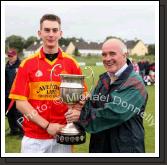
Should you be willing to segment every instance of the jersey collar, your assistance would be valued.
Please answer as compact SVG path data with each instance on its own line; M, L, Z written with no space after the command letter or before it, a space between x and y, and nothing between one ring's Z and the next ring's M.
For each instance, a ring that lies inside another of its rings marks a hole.
M39 58L42 59L46 58L43 50L43 47L42 47L39 52ZM58 54L57 58L62 58L63 56L62 55L62 51L59 47L58 49Z

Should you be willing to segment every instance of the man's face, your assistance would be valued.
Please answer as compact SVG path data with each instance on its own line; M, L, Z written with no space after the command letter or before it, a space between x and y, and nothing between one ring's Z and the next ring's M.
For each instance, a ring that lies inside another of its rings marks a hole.
M62 31L60 30L60 26L58 22L56 21L52 21L46 20L42 23L40 31L38 31L38 34L41 39L42 39L44 46L48 47L53 48L58 44L58 42L62 35Z
M117 44L113 44L107 43L103 45L102 50L102 59L104 66L108 72L112 73L116 73L126 62L126 55L124 54L123 53L119 45Z
M17 56L8 56L8 59L10 63L15 62L17 60Z

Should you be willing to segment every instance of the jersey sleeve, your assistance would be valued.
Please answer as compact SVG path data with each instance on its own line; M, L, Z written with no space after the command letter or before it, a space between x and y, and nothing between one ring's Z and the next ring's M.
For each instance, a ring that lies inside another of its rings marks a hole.
M11 90L9 96L10 99L21 100L27 100L29 96L29 77L28 72L26 66L27 65L20 65L20 66L16 75L14 82L13 82Z

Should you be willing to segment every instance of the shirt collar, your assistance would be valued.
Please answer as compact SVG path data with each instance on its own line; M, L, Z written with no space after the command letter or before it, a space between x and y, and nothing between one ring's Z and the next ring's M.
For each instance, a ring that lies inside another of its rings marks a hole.
M125 70L128 66L126 62L125 65L121 68L115 73L115 76L119 77Z
M114 75L117 77L118 77L125 71L128 66L126 62L123 67L118 70ZM108 75L111 76L112 74L108 72Z

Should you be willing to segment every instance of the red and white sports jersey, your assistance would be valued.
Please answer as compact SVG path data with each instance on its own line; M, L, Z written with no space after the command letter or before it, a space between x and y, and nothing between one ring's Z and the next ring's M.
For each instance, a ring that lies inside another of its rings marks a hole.
M59 74L82 74L81 70L77 62L70 56L58 49L58 57L52 62L45 58L44 52L42 47L41 50L33 55L24 60L20 65L14 82L12 88L10 92L9 98L13 99L22 100L27 100L38 112L41 116L51 123L55 123L66 124L66 120L64 114L67 110L67 105L63 103L59 102L59 98L60 92L59 88L60 84L60 78ZM23 128L25 132L25 136L31 137L32 138L45 139L54 138L48 134L45 130L36 124L29 120L24 116ZM57 64L61 64L61 67L56 67L51 79L51 69ZM85 85L85 90L87 90L86 87Z

